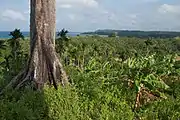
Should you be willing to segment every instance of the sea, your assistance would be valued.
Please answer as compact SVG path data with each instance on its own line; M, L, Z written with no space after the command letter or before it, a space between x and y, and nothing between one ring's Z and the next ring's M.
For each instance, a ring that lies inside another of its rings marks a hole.
M12 31L0 31L0 39L8 39L12 37L8 35L10 34L9 33ZM79 35L83 35L79 32L70 32L66 34L68 35L66 36L73 37ZM27 32L23 32L21 33L25 36L23 37L29 37L29 34L31 33Z

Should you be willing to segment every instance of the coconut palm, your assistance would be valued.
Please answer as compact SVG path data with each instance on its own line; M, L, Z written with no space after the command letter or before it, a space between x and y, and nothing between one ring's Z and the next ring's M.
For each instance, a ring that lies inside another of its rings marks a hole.
M24 41L24 37L22 33L21 34L20 29L15 29L14 31L10 32L9 36L11 36L11 37L8 41L9 46L12 48L12 52L11 50L12 55L12 57L13 55L16 60L16 55L18 51L19 53L20 47L20 40L22 40L23 39Z
M59 32L57 34L58 39L56 40L57 46L57 52L61 54L62 54L63 51L64 53L65 46L66 46L68 41L70 40L67 35L68 31L69 30L65 30L64 28Z
M59 33L58 31L57 36L62 38L66 38L67 36L68 30L65 30L64 27Z
M23 35L20 31L20 29L15 29L14 31L10 32L9 36L12 36L12 38L7 41L9 41L9 45L13 48L17 48L21 46L20 45L19 41L22 39L24 40L24 36Z

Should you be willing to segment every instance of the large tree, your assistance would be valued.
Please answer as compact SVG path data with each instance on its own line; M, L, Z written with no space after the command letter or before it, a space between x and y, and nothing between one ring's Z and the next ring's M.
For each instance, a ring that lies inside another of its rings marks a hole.
M27 83L37 89L42 89L45 83L49 80L49 83L54 85L54 86L57 90L57 83L61 82L63 86L64 85L68 84L68 78L64 70L60 60L55 50L55 33L56 15L55 0L30 0L30 9L31 7L30 16L30 57L26 69L18 74L9 84L7 87L19 88L23 86L27 85Z

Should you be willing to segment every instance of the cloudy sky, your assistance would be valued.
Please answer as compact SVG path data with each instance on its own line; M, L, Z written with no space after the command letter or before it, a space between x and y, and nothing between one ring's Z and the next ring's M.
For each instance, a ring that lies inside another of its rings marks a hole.
M57 4L57 30L60 30L61 28L65 28L71 31L77 32L88 31L93 31L99 29L111 29L146 30L169 30L180 31L180 0L56 0ZM29 31L29 0L1 0L0 7L0 31L10 31L15 28L19 28L25 31Z

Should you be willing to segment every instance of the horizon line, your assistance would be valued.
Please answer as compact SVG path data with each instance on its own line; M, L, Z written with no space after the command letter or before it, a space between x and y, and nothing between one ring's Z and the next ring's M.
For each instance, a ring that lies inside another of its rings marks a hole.
M97 29L93 31L85 31L81 32L75 31L69 31L69 33L78 33L91 32L95 32L101 30L106 30L117 31L115 30L122 31L134 31L147 32L180 32L180 30L141 30L133 29L135 30L127 29ZM6 31L0 30L0 32L12 32L12 30L4 30ZM20 31L23 32L31 32L29 31ZM58 32L58 31L59 30L55 31Z

